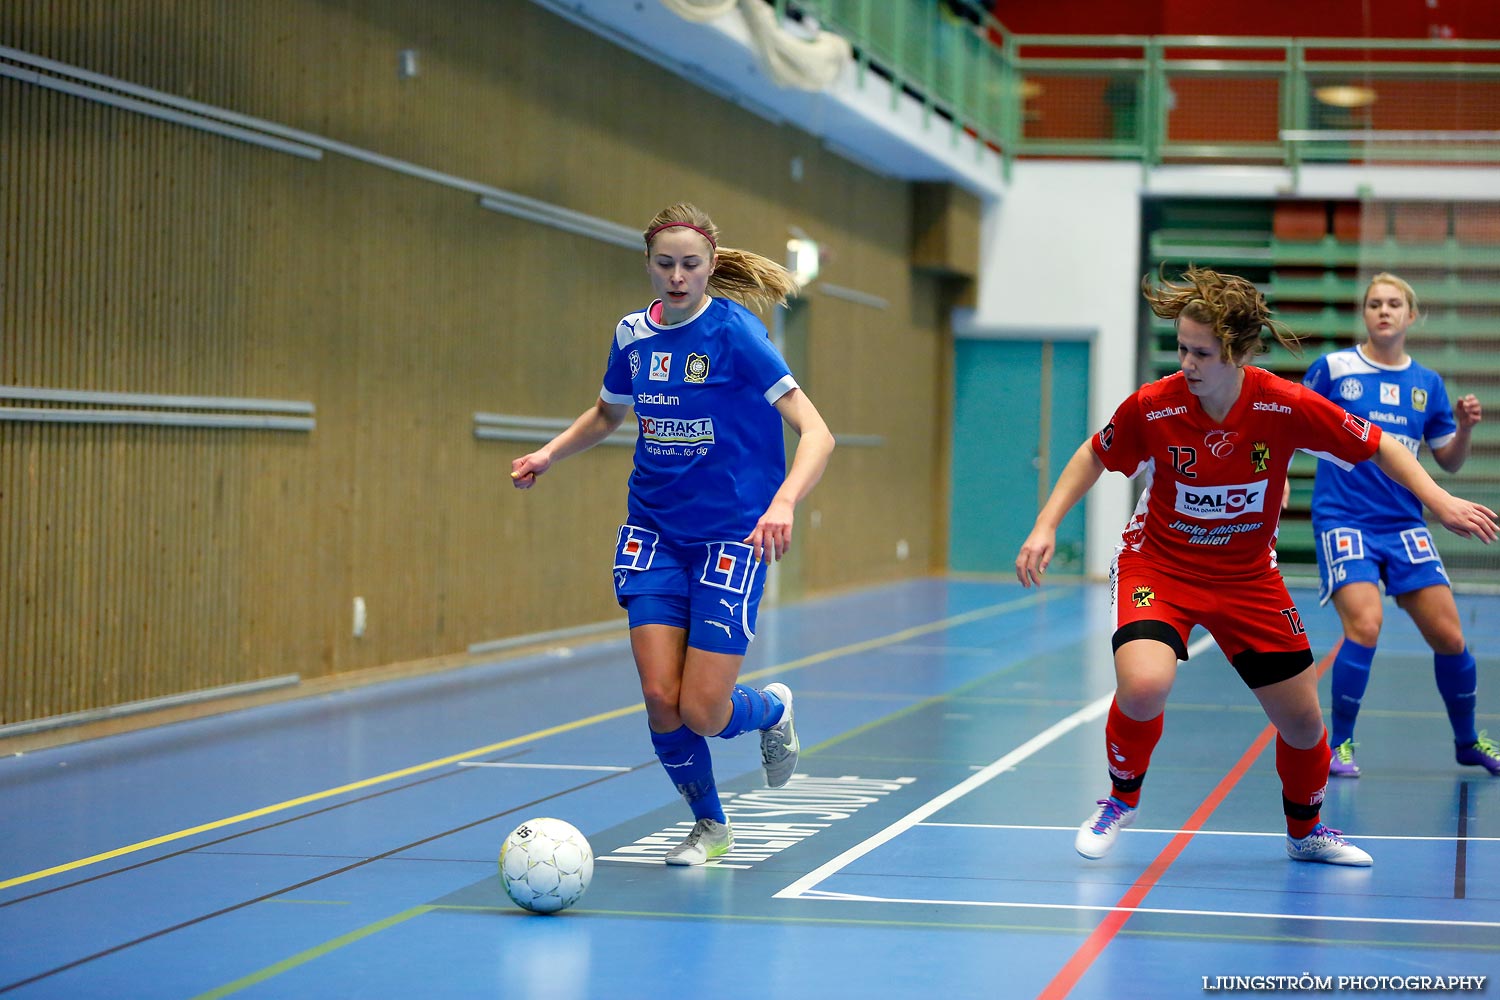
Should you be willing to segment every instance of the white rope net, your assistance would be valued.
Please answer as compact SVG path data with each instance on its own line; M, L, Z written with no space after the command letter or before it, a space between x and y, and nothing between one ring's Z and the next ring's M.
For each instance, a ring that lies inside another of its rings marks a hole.
M779 23L773 8L762 0L660 0L667 9L686 20L703 23L731 15L736 9L744 20L760 63L777 86L813 91L825 89L835 81L844 67L852 61L852 50L848 41L836 34L812 27L806 35L790 30Z

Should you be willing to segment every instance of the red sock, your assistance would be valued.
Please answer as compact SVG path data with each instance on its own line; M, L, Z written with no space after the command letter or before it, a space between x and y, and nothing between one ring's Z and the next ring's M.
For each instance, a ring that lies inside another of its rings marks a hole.
M1106 741L1107 761L1113 786L1112 795L1120 801L1133 808L1138 806L1142 782L1152 754L1163 732L1164 713L1144 722L1129 718L1119 708L1117 702L1111 701L1106 727Z
M1276 744L1276 767L1282 783L1284 808L1289 836L1298 839L1307 836L1318 823L1320 810L1328 780L1328 771L1331 755L1325 730L1323 738L1310 749L1295 749L1278 734Z

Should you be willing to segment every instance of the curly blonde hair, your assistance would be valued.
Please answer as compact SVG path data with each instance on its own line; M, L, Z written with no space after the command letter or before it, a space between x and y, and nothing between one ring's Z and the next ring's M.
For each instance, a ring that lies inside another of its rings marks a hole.
M714 269L708 283L708 291L725 296L753 308L768 308L786 304L787 299L800 291L797 281L786 268L767 258L751 252L720 245L718 228L706 213L689 203L678 203L660 211L642 231L648 257L655 236L660 230L674 226L685 226L703 234L712 244L715 256Z
M1151 276L1144 276L1141 283L1142 292L1155 315L1175 321L1183 316L1209 326L1221 345L1221 360L1241 363L1268 350L1261 331L1266 330L1280 344L1296 354L1301 354L1299 338L1286 324L1273 318L1262 294L1252 283L1239 276L1221 274L1211 269L1188 266L1179 283L1162 279L1159 286L1153 286Z

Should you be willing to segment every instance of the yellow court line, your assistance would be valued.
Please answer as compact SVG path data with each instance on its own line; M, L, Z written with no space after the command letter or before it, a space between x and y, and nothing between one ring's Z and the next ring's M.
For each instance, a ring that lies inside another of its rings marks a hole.
M354 942L431 911L433 907L426 905L418 905L325 942L251 974L194 997L193 1000L216 1000L258 984Z
M1050 596L1044 592L1036 592L1016 600L989 606L919 626L915 626L878 638L851 644L743 675L740 680L751 680L786 672L845 656L867 651L915 637L946 629L1044 601Z
M566 732L640 711L644 708L638 705L614 710L449 756L245 812L32 873L0 881L0 890L80 868L135 852L339 795L406 777L534 740Z
M988 924L888 919L868 919L699 913L694 914L646 911L612 910L582 910L574 912L606 917L630 917L652 919L702 919L741 923L768 923L782 925L876 927L884 929L899 928L1060 933L1081 932L1079 928L1066 926L1039 926L1035 924ZM513 907L446 904L422 904L380 920L305 950L255 972L198 995L190 1000L219 1000L325 956L348 945L401 924L415 917L433 913L493 913L519 916Z
M1084 934L1087 930L1075 924L1002 923L929 920L719 913L617 910L578 908L576 916L673 920L689 919L731 923L860 928L906 929L1063 934ZM391 928L418 916L447 912L478 912L504 914L527 920L512 907L424 903L345 934L196 997L191 1000L217 1000L263 982L362 939ZM1369 939L1266 934L1253 935L1185 930L1126 930L1120 936L1152 939L1209 942L1230 940L1278 944L1287 943L1342 947L1370 945ZM1381 942L1380 946L1417 949L1436 948L1482 952L1497 951L1496 945L1443 942Z
M310 794L153 838L81 859L0 881L0 890L75 870L115 858L343 794L360 790L515 746L615 719L644 710L643 704L634 704L423 763ZM1045 593L1037 592L1028 596L906 629L885 636L846 645L743 675L742 680L749 680L799 669L899 642L914 637L950 628L1034 604L1047 598Z

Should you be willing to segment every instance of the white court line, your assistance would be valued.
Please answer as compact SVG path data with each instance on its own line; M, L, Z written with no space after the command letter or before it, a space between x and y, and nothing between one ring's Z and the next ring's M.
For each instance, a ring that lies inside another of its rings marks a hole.
M1043 909L1098 912L1152 913L1160 915L1275 920L1293 920L1412 926L1500 928L1500 922L1343 916L1272 912L1220 911L1131 906L998 901L973 901L882 897L817 889L813 887L863 855L915 826L972 826L978 828L1074 831L1076 827L925 823L925 818L984 784L1077 727L1104 714L1113 698L1113 692L1058 722L1023 745L874 835L776 893L773 898L796 898L818 900L1014 909ZM1190 659L1213 643L1212 636L1204 636L1188 647ZM1285 836L1278 834L1225 831L1216 835L1255 836ZM1372 837L1358 839L1420 839L1445 840L1450 838ZM1130 833L1158 832L1175 834L1182 831L1126 830ZM1214 832L1197 830L1194 836Z
M1061 832L1076 832L1077 826L1063 826L999 824L925 822L917 825L925 827L946 827L980 829ZM1350 834L1355 840L1411 841L1434 841L1448 843L1456 843L1460 838L1449 836L1423 836ZM1267 837L1284 838L1286 832L1238 831L1227 831L1199 829L1192 832L1194 836ZM1175 835L1185 832L1181 830L1153 828L1132 827L1120 833L1132 835L1146 833L1155 834ZM1466 843L1500 842L1500 837L1466 837L1461 839Z
M1404 918L1390 918L1274 912L1222 911L1127 906L995 901L961 901L955 900L881 897L821 890L812 890L800 898L841 901L1023 909L1047 909L1076 911L1145 913L1180 916L1343 922L1347 923L1491 928L1500 928L1500 922Z
M472 761L458 761L457 767L479 767L571 770L617 772L625 772L633 770L629 767L615 766L527 763Z
M1205 634L1196 641L1190 644L1187 649L1188 657L1190 660L1208 647L1216 643L1211 634Z
M1055 724L1032 739L906 815L873 836L849 849L775 894L774 898L798 898L824 879L837 872L850 863L899 835L948 805L983 785L1079 726L1098 718L1106 712L1113 699L1113 691Z
M1105 714L1115 696L1112 691L1055 724L1022 745L916 809L873 836L849 849L776 893L773 898L798 898L820 882L862 856L922 822L928 817L1015 766L1072 730ZM1205 635L1188 647L1189 659L1214 643L1211 636Z
M611 855L595 858L596 862L603 862L650 865L656 867L662 867L664 863L661 857L624 857ZM742 870L749 870L754 866L746 864L725 863L718 859L714 859L696 867L706 870L720 868Z

